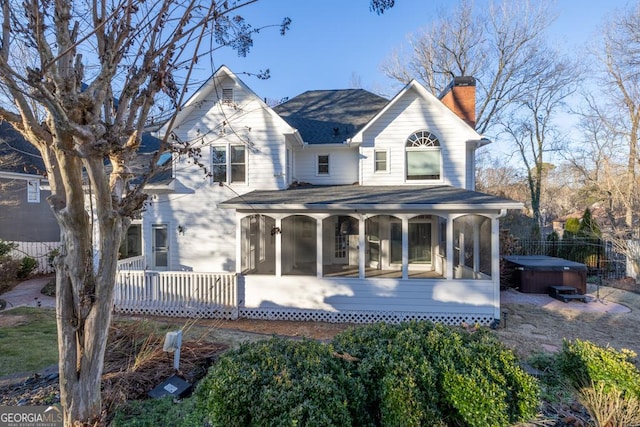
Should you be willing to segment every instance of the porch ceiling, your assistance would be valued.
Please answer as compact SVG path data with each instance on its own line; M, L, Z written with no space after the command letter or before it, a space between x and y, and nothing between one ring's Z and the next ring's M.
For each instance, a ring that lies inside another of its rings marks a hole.
M523 203L478 192L447 186L376 186L342 185L340 186L305 186L285 190L265 191L255 191L228 200L220 204L220 207L240 210L277 211L355 211L412 211L423 210L458 211L478 211L510 209L523 209Z

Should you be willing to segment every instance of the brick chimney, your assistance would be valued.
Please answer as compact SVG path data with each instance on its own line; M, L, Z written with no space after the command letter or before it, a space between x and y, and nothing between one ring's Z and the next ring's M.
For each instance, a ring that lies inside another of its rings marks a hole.
M462 119L470 126L475 129L476 122L475 109L475 93L476 78L469 76L464 76L460 77L454 77L451 83L443 91L439 97L442 103Z

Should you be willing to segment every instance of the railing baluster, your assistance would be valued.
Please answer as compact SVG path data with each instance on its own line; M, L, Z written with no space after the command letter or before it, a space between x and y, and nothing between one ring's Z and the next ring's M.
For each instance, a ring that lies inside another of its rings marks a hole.
M128 264L119 269L116 279L116 287L114 299L114 306L116 310L137 313L145 312L155 314L175 315L182 313L189 315L204 315L210 317L228 317L237 318L238 309L237 294L237 279L235 274L225 273L179 272L160 272L128 269Z

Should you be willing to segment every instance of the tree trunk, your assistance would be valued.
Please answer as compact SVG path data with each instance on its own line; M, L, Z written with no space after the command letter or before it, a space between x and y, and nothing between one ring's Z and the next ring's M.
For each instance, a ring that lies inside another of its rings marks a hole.
M104 177L101 162L83 161L56 151L57 160L67 173L59 181L63 183L65 199L57 194L48 200L58 220L61 232L61 246L59 255L56 260L56 298L61 403L64 411L65 425L94 425L99 421L102 411L101 392L101 382L107 338L111 320L118 249L123 233L123 220L110 206L111 197L107 185L97 179L100 174ZM95 189L88 211L85 202L83 169L90 178L89 187Z
M111 321L115 278L115 269L117 249L100 251L101 263L113 264L115 268L107 268L95 274L92 247L86 243L91 243L90 227L84 231L62 229L62 244L57 266L56 288L57 296L56 310L57 314L58 340L60 359L60 389L62 405L65 411L65 425L94 425L100 418L102 407L100 391L107 337ZM121 232L114 228L110 245L118 241Z

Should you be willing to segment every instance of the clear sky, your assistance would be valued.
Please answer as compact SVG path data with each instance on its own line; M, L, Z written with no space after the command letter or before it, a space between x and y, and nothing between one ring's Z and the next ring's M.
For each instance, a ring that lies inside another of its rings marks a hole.
M458 4L452 0L397 0L393 8L379 16L369 10L369 0L261 0L245 8L241 14L255 27L281 22L284 17L292 18L291 30L284 36L280 36L277 28L266 29L255 36L253 48L246 58L240 58L229 49L218 50L214 56L214 67L227 64L260 97L273 99L290 98L307 90L318 89L341 89L351 87L355 75L363 88L392 97L399 88L396 83L385 76L381 70L381 65L394 50L406 44L408 35L426 27L448 8ZM579 50L598 29L606 15L627 4L629 0L558 0L556 4L557 17L550 29L549 38L554 45L570 50ZM255 73L268 68L272 77L265 81L241 73L246 72ZM476 0L480 5L486 0Z

